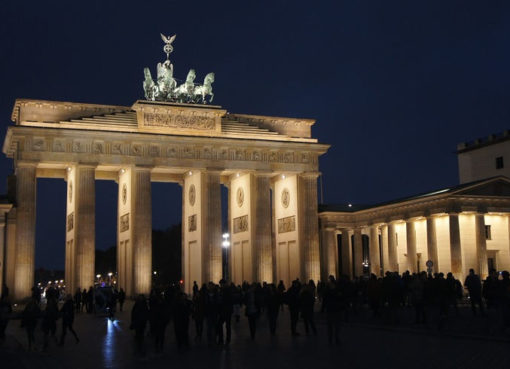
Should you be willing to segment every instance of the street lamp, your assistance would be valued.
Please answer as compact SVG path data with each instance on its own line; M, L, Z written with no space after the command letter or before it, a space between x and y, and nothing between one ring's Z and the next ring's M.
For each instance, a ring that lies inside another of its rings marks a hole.
M224 233L223 236L223 238L222 247L226 249L230 247L230 243L229 239L230 235L228 233Z
M229 275L228 276L229 268L228 264L229 258L229 248L231 244L230 243L230 234L228 233L224 233L222 237L223 237L222 247L223 249L222 256L223 254L223 275L224 279L228 279Z

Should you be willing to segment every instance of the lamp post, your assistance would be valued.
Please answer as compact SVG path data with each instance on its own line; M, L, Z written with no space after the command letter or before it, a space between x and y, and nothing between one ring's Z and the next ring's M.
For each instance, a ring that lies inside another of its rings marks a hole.
M224 233L222 237L223 237L222 247L223 249L222 256L223 254L223 278L228 280L229 276L229 269L228 262L229 256L230 238L230 234L228 233Z

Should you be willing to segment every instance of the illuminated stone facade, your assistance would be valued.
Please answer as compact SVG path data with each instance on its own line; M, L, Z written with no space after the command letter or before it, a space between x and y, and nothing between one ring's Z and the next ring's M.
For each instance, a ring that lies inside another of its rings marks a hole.
M318 280L320 268L317 201L318 158L330 147L319 143L310 135L314 120L231 114L218 106L210 106L139 101L128 107L20 99L16 101L12 116L15 125L8 128L2 152L14 160L17 180L17 206L9 214L16 214L7 234L8 259L5 281L17 299L28 297L34 281L36 186L37 178L58 178L67 181L66 242L66 288L70 291L91 286L94 282L95 197L94 180L113 180L118 184L117 266L119 287L124 288L129 296L150 291L152 270L151 239L151 182L176 182L182 186L182 251L183 277L186 291L190 291L193 281L199 284L212 280L218 282L222 275L221 184L229 188L229 229L233 239L230 254L230 275L236 283L282 279L288 284L294 278Z
M346 205L341 207L324 206L319 214L321 234L322 279L330 275L346 274L352 277L372 273L381 276L387 271L410 272L427 271L427 260L433 261L432 272L453 272L457 278L463 280L471 267L485 279L489 268L500 270L510 270L510 180L505 177L496 177L398 201L364 208Z

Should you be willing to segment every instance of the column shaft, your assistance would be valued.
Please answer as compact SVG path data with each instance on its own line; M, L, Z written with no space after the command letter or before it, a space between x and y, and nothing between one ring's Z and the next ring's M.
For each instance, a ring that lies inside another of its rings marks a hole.
M300 226L299 239L303 257L304 265L304 274L303 276L305 281L311 280L318 281L320 278L320 252L319 247L318 224L317 186L317 174L298 175L298 217Z
M34 282L35 242L36 206L36 169L35 165L19 163L16 169L16 185L17 207L15 275L14 288L14 299L19 300L31 296L31 288Z
M11 297L15 289L14 288L15 275L16 245L16 208L12 208L8 214L6 223L7 223L5 258L5 282L10 292Z
M392 272L399 272L398 263L397 249L396 240L396 234L395 223L388 223L388 260L389 264L387 269Z
M4 282L5 268L5 254L6 256L5 247L5 216L0 219L0 297L2 297L2 292L5 281Z
M449 214L449 227L450 243L451 265L451 271L455 276L457 278L463 278L463 273L462 257L461 248L460 231L459 222L459 214Z
M133 170L133 191L132 195L133 205L133 256L134 278L133 282L135 294L149 294L151 289L152 269L152 220L151 191L150 170L147 168L139 168L135 167Z
M487 277L488 273L487 252L486 238L485 225L485 221L484 214L476 214L475 218L476 238L476 252L480 277L483 281Z
M75 189L76 193L76 203L74 219L76 231L74 242L74 250L70 250L75 254L75 286L82 288L87 288L94 285L95 259L95 167L79 166L77 168Z
M254 277L257 282L273 282L273 265L271 233L271 212L270 189L270 178L267 176L257 175L253 175L251 179L252 183L250 196L251 202L251 215L253 227L252 234L252 238L254 261Z
M221 195L220 172L205 172L201 174L202 178L202 207L201 211L202 227L202 250L203 270L202 272L204 284L210 281L217 283L222 277L222 253L221 244L222 240L221 225Z
M406 229L407 251L407 267L410 272L413 273L417 271L417 261L416 238L416 233L415 228L414 221L410 220L406 220Z
M432 268L433 272L439 272L438 255L437 246L436 223L434 217L429 216L426 220L427 234L427 249L428 259L434 263Z
M322 246L324 251L323 253L324 257L323 259L324 265L320 266L323 271L321 278L325 282L329 276L332 275L336 278L338 277L338 270L337 263L338 265L337 248L337 236L335 228L326 228L322 230Z
M362 240L362 234L361 229L358 228L354 230L354 253L353 257L354 261L354 276L358 277L363 275L363 252L362 247L363 249Z
M374 225L374 226L370 227L370 235L369 250L370 268L370 272L377 276L381 276L380 253L380 249L379 238L378 227Z
M381 228L381 241L382 241L380 246L382 249L383 259L382 264L382 271L383 275L386 271L390 270L389 265L388 244L388 226L387 224L382 227Z
M352 267L353 263L353 259L351 242L351 238L348 229L342 229L342 245L341 249L342 257L342 274L349 276L351 279L353 276L353 272Z

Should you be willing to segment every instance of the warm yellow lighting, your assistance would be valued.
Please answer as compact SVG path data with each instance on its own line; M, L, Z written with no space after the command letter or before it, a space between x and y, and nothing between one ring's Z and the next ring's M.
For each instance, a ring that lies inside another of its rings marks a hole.
M281 177L283 179L285 179L286 177L283 173Z
M98 280L101 276L101 274L97 274L96 277Z

